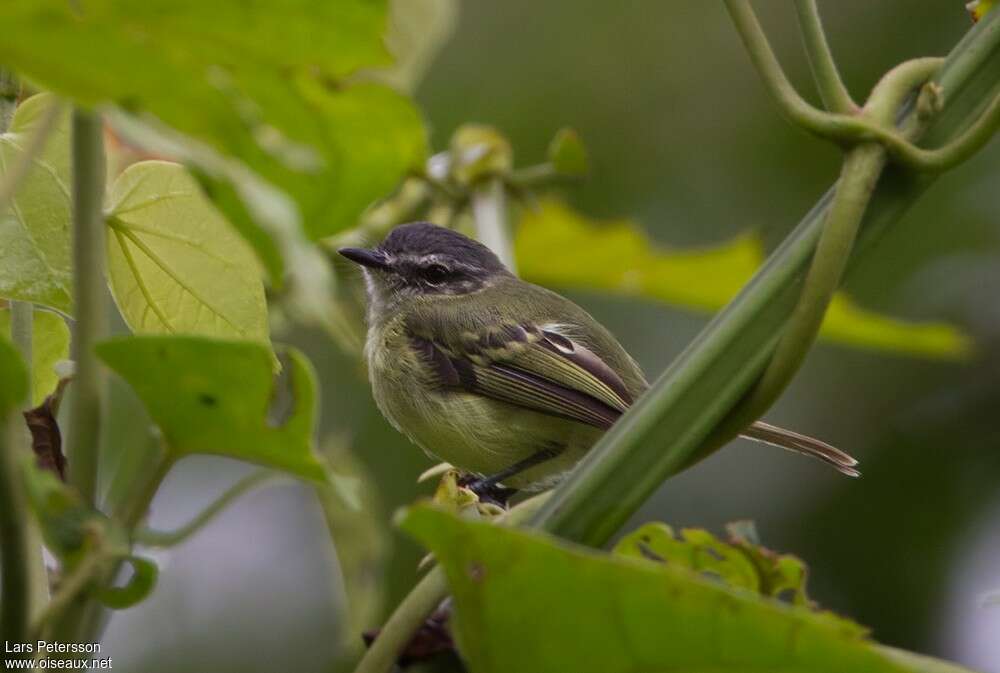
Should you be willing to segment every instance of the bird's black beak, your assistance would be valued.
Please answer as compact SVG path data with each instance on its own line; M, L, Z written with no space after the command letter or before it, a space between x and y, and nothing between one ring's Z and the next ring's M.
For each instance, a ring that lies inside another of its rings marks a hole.
M361 248L346 247L338 249L338 253L350 260L364 267L376 269L388 269L390 265L385 254L378 250L373 250Z

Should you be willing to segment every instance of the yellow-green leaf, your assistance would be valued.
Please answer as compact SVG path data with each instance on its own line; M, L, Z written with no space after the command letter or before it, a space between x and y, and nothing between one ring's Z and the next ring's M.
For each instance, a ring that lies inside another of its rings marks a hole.
M938 661L885 648L868 639L864 628L846 619L719 584L686 569L626 559L564 543L552 537L461 518L425 505L408 510L402 521L403 528L429 547L445 571L455 606L452 627L461 655L472 673L549 673L557 670L578 673L629 673L637 671L683 671L687 673L842 673L846 671L872 673L958 673L964 669Z
M70 214L71 174L69 152L68 108L63 107L41 150L35 157L6 208L0 214L0 297L27 301L48 306L66 313L72 312L72 287L70 233ZM5 176L18 163L23 153L45 122L48 112L58 101L50 94L38 94L18 105L8 131L0 135L0 169Z
M283 470L306 478L326 482L326 472L314 450L313 434L316 412L315 376L307 359L296 350L288 348L288 364L281 377L288 377L287 385L281 387L274 377L271 351L256 343L176 336L141 336L115 339L98 345L97 354L133 388L163 433L167 449L175 457L196 453L223 455Z
M21 406L27 393L27 384L28 380L25 364L17 350L9 340L5 333L0 333L0 382L0 415L6 414L9 410Z
M51 394L55 389L59 379L55 369L56 363L69 357L70 334L64 318L54 313L36 309L33 314L31 376L32 384L32 407L42 403L47 395ZM9 309L0 309L0 335L7 337L10 333L11 318Z
M206 198L192 176L181 165L162 161L147 161L132 165L121 174L111 189L107 210L108 232L108 271L112 293L123 316L134 333L191 334L245 339L269 345L267 310L260 268L249 246Z
M581 289L656 300L691 310L713 312L725 305L742 287L762 263L764 256L762 246L755 236L747 234L717 246L697 249L668 249L653 243L638 226L627 220L600 222L590 220L556 201L544 201L535 209L527 210L521 220L514 243L520 272L527 280L552 287ZM821 337L849 345L927 357L955 358L967 355L972 348L969 338L953 326L942 323L905 321L862 309L841 293L835 296L822 328Z

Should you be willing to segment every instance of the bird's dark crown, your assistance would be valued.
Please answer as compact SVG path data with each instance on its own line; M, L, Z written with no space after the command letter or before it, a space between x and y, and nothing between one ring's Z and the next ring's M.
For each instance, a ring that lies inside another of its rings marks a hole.
M455 231L426 222L415 222L395 227L381 244L373 249L343 248L341 254L366 268L368 272L370 298L390 303L392 298L407 295L456 295L474 292L489 284L491 277L510 273L488 247Z
M504 271L505 267L488 247L455 231L427 222L414 222L398 226L391 231L378 249L391 257L408 257L414 259L433 256L438 256L456 261L468 266L478 268L488 272Z

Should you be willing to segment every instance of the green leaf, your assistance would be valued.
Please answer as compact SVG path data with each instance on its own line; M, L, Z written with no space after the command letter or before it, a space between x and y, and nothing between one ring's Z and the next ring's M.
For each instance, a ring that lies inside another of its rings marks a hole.
M639 227L627 220L592 222L559 202L550 200L541 203L537 209L526 210L517 232L515 248L519 269L527 280L549 286L599 291L623 296L651 299L701 312L714 312L731 300L763 262L762 246L753 235L744 235L716 247L686 250L665 249L653 243ZM960 358L968 355L972 349L970 339L954 327L946 324L907 322L862 309L841 293L835 296L823 325L821 336L848 345L933 358ZM560 255L552 256L551 250L560 250Z
M31 302L51 307L68 314L72 313L72 283L70 238L71 190L68 109L61 113L44 146L36 156L6 208L0 214L0 297ZM39 94L28 99L17 107L8 131L0 135L0 167L5 175L17 164L25 148L43 125L47 111L58 102L52 94Z
M238 158L257 175L288 193L295 201L306 230L316 239L349 227L371 202L386 195L408 170L421 162L427 144L421 118L410 100L381 85L358 81L357 70L387 65L390 61L384 42L386 11L385 0L291 0L281 3L237 0L149 0L142 2L94 0L76 5L59 0L0 3L0 19L8 36L0 46L0 61L48 88L88 104L115 103L135 113L145 113L228 156Z
M615 547L615 553L625 557L645 559L673 567L681 567L734 588L743 588L762 595L777 598L788 598L793 604L808 606L809 602L805 589L807 570L802 560L790 555L779 555L735 535L729 543L720 540L707 531L699 529L684 529L677 536L669 525L658 523L649 523L622 538Z
M127 324L135 333L190 334L246 339L269 345L267 310L260 270L250 248L204 196L197 183L181 165L162 161L147 161L131 165L117 179L111 189L107 214L108 273L113 296Z
M69 357L70 333L65 321L62 317L52 312L35 309L33 313L31 379L32 377L32 407L42 403L48 395L54 391L60 378L55 370L56 363ZM0 311L0 335L6 336L10 334L10 310L3 307Z
M124 586L114 586L102 588L98 593L98 600L109 608L121 610L134 606L149 596L155 587L159 571L157 566L150 560L132 555L122 556L123 561L130 565L132 569L132 575Z
M585 147L574 129L565 128L558 131L548 147L548 159L557 173L561 175L573 177L586 175L589 170L589 163Z
M12 409L20 407L27 394L28 376L25 364L20 355L5 334L0 333L0 386L0 414L5 414Z
M455 604L453 631L462 654L473 673L527 673L561 671L613 673L638 671L732 672L835 673L846 671L873 673L962 670L933 660L887 651L865 637L865 629L847 620L721 585L686 569L624 559L562 543L550 537L459 518L423 505L408 511L401 525L431 549L445 570ZM544 616L544 628L527 616Z
M163 433L167 449L175 458L194 453L223 455L283 470L299 476L323 482L327 480L325 469L314 452L312 439L316 410L315 376L307 359L295 349L287 349L288 362L281 377L288 379L287 386L278 386L274 380L272 356L267 348L253 342L217 340L199 337L163 336L140 336L111 340L98 345L97 353L108 365L131 385Z

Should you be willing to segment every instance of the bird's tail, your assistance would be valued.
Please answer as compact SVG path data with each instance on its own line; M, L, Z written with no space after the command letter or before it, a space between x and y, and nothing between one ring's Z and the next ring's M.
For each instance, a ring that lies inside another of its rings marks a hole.
M843 474L852 477L859 477L860 473L855 467L859 462L846 453L821 440L758 421L753 424L744 431L741 436L757 441L814 457L832 466Z

